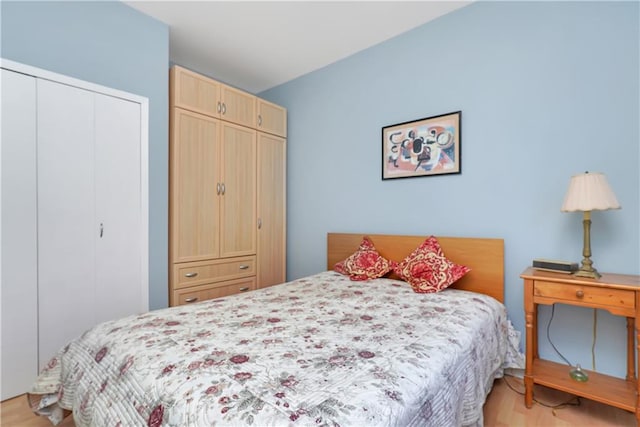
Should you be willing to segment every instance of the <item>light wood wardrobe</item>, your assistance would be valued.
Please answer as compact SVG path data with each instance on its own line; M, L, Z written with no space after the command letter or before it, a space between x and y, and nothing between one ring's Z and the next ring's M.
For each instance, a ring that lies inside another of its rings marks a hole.
M170 130L169 297L171 306L192 303L282 283L286 277L286 109L179 66L172 66L170 73Z

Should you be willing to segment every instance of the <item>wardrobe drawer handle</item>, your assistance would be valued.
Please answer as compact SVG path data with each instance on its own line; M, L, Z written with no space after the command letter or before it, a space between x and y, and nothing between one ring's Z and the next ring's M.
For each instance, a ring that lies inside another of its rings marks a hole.
M584 296L584 292L582 290L578 290L577 292L576 290L576 297L579 298L583 298Z
M249 290L249 287L243 287L238 290L241 292L245 292Z
M185 299L185 303L192 303L198 300L198 297L190 297Z
M244 270L249 269L249 265L240 265L239 268L240 270Z
M192 273L187 273L186 272L185 277L190 278L196 277L199 274L196 272L190 272Z

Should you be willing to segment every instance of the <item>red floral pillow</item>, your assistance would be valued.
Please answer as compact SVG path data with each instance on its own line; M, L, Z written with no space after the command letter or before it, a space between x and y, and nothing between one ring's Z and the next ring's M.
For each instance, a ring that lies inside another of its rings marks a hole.
M458 265L446 258L437 240L434 236L430 236L416 249L394 268L395 273L410 284L415 292L420 293L433 293L438 292L446 288L458 280L471 270L470 268L462 265Z
M395 262L387 260L378 253L373 244L368 237L364 237L357 251L344 260L335 264L334 271L349 276L351 280L360 281L378 278L385 275L395 267Z

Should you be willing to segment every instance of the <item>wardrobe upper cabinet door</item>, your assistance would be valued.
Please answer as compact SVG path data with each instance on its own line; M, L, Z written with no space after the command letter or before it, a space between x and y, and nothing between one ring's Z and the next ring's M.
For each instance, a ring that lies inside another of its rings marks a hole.
M248 93L225 85L221 85L221 89L222 109L220 118L240 125L255 128L256 126L256 97Z
M1 78L2 89L1 102L1 155L2 237L1 241L2 293L0 314L2 330L0 335L2 352L0 376L0 401L25 393L29 389L37 372L37 326L38 319L37 306L37 282L36 153L36 78L2 69Z
M94 325L95 238L97 230L95 222L94 161L94 96L92 92L38 78L37 124L38 240L39 286L38 290L39 318L39 367L43 367L65 343L79 335L88 327Z
M257 258L258 262L257 275L258 288L260 288L285 282L286 278L286 139L259 132L257 146L258 159L257 164L257 177L258 187L257 192L258 226L258 235Z
M106 95L95 94L95 160L96 222L94 233L96 240L96 302L96 323L144 311L146 307L140 304L145 299L135 293L142 279L142 269L148 267L142 265L142 245L146 244L143 240L142 228L141 185L141 153L140 104Z
M219 139L220 121L212 118L180 109L174 108L171 113L171 130L172 134L170 152L170 200L171 198L170 219L170 250L173 262L183 262L217 258L219 254L219 246L220 238L218 230L219 219L220 179L218 166L219 162Z
M221 83L201 75L178 66L171 67L170 76L171 89L170 94L170 103L172 107L177 107L218 118L222 110L222 105L220 97L220 91Z
M221 172L223 187L221 201L221 218L220 225L221 242L220 257L226 257L256 254L256 130L221 122L222 163Z
M232 87L179 66L172 66L170 73L170 106L181 108L244 126L256 128L256 96L249 93Z
M260 131L265 132L284 137L287 137L287 113L285 108L259 98L257 100L257 129Z

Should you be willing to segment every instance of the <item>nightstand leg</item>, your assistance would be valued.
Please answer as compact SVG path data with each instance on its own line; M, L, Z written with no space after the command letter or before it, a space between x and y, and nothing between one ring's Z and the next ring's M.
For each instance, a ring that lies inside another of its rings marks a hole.
M633 323L629 317L627 323L628 328L631 327L628 331L632 334L627 338L630 340L628 343L629 348L633 348L634 357L640 365L640 317L636 310L636 316ZM635 412L637 423L640 427L640 382L637 378L627 378L627 379L635 382L636 388L636 410ZM640 303L640 292L635 292L636 302L636 308ZM634 345L634 328L637 341L637 349ZM628 368L628 372L635 368ZM635 371L632 375L635 377Z
M533 327L532 332L533 330L532 337L532 353L533 359L539 359L538 344L538 334L537 317L538 319L537 312L537 305L534 305L534 308L532 312L532 321Z
M526 333L526 362L524 379L525 391L525 406L530 409L533 404L533 387L534 383L533 370L533 366L534 356L537 357L537 338L535 335L537 332L537 325L536 306L533 301L533 280L525 280L525 311Z
M626 379L629 381L635 381L635 351L634 341L635 319L631 317L627 317L627 374Z
M525 393L525 405L527 408L531 408L533 404L533 387L534 383L533 378L533 363L534 343L533 331L535 330L534 325L534 312L526 312L526 340L527 344L525 373L524 377Z

